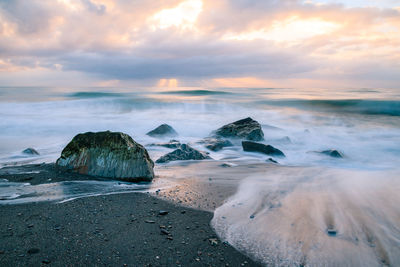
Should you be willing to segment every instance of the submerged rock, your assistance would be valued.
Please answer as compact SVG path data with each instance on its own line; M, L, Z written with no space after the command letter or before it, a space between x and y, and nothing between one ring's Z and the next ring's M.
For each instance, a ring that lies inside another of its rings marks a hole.
M216 136L226 137L237 138L245 139L255 141L260 141L264 139L264 134L262 130L261 125L256 121L249 117L244 119L225 125L215 131Z
M181 146L181 143L179 141L175 140L170 140L169 142L161 143L155 143L148 145L151 146L160 146L169 148L173 148L173 149L177 148Z
M193 148L186 144L182 144L179 148L159 158L156 162L157 163L164 163L172 161L183 160L197 160L212 159L205 153L200 151Z
M170 125L166 124L163 124L146 134L152 137L166 137L168 136L173 137L178 135L178 134Z
M76 135L68 145L63 150L59 159L57 160L56 165L63 168L71 171L94 176L113 178L128 181L151 181L154 176L153 168L154 164L150 158L146 149L141 145L137 143L127 134L116 132L105 131L96 133L90 132Z
M22 151L23 154L32 155L41 155L33 148L28 148Z
M211 138L207 138L203 139L200 143L204 144L206 148L212 151L218 151L224 148L225 147L229 147L234 145L228 140L223 139L219 138L215 138L209 137Z
M270 145L267 145L259 143L248 141L242 141L242 146L244 151L251 152L258 152L269 155L281 157L285 157L284 153L280 150Z
M319 152L318 153L326 155L331 157L338 158L343 158L342 152L341 154L339 151L332 149L331 150L327 150Z

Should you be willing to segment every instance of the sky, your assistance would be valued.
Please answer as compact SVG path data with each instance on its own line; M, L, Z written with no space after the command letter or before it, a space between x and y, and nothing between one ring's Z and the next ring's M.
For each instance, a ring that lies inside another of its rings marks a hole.
M219 87L313 87L317 88L352 87L400 88L400 0L266 0L260 1L246 0L30 0L0 0L0 86L156 86L165 87L188 86Z

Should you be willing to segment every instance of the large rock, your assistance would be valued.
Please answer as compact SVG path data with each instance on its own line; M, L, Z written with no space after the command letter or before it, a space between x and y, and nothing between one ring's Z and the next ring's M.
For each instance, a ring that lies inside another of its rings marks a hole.
M268 155L281 157L285 157L284 153L278 149L270 145L267 145L259 143L248 141L242 141L242 146L244 151L251 152L257 152L262 153Z
M204 146L208 149L212 151L218 151L224 148L225 147L229 147L234 145L228 140L217 138L207 137L209 138L205 138L198 143L204 144Z
M163 124L146 134L152 137L173 137L178 135L178 134L170 125L166 124Z
M159 158L156 162L157 163L164 163L172 161L183 160L197 160L212 159L205 153L197 150L193 148L186 144L182 144L179 148Z
M225 125L215 131L215 135L217 136L234 138L238 138L255 141L260 141L264 139L264 134L262 130L261 125L256 121L249 117L226 125Z
M76 135L68 145L63 150L59 159L57 160L56 165L71 171L94 176L106 177L111 178L128 181L151 181L154 176L153 168L154 164L150 158L146 149L141 145L137 143L127 134L116 132L105 131L96 133L90 132Z

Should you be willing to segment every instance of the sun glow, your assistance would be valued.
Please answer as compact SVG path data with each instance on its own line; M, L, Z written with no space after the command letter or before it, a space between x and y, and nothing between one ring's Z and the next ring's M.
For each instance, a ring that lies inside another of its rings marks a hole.
M339 24L322 20L318 18L309 19L305 20L299 19L295 16L283 21L274 21L271 27L267 29L263 29L246 32L236 35L231 34L224 36L224 39L231 40L253 40L257 39L270 40L280 42L293 42L311 38L318 35L328 34L340 28Z
M152 16L151 20L156 28L160 28L162 29L167 28L172 26L186 28L193 28L194 24L196 21L198 16L202 10L203 4L201 0L187 0L182 2L174 8L161 10L161 11Z
M176 79L160 79L157 85L157 87L166 87L173 88L178 86L178 80Z

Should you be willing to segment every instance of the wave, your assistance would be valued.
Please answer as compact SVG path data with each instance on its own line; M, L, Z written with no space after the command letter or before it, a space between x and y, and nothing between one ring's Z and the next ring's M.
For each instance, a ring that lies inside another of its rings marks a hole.
M287 100L276 100L258 101L257 103L262 105L285 106L301 108L308 109L317 109L329 111L342 112L352 112L361 114L374 115L381 115L400 116L400 101L396 100L368 100L354 99L332 100L316 100L291 99Z
M263 175L258 174L244 179L237 193L215 211L212 224L219 236L242 251L260 260L269 266L398 266L400 262L400 226L399 222L400 212L398 205L400 198L398 192L400 184L398 171L373 172L322 168L287 168L283 167L269 170Z
M211 95L226 95L233 94L230 92L221 91L209 90L180 90L178 91L170 91L160 92L160 94L170 94L189 95L196 96Z
M78 92L70 94L69 94L66 96L73 98L94 98L111 97L122 97L123 95L119 93L98 92L97 92Z

